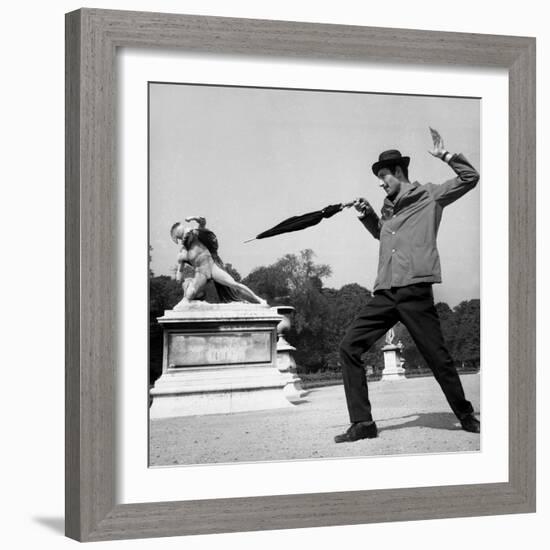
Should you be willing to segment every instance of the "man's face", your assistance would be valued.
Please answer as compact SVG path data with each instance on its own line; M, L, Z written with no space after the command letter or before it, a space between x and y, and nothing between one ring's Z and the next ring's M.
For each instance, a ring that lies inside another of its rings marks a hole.
M401 188L401 181L396 177L400 169L398 166L396 170L396 175L393 175L388 168L384 168L379 171L377 175L380 181L379 185L383 188L386 193L388 198L391 199L395 198L399 192Z

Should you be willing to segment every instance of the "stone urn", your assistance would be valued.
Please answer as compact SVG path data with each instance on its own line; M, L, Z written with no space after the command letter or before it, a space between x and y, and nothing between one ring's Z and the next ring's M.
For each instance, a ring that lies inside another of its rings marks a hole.
M292 403L300 401L308 392L303 389L301 384L302 382L297 373L296 364L292 353L297 349L289 344L284 335L291 329L291 320L295 307L283 305L281 306L275 306L277 313L283 317L277 326L277 367L280 372L286 379L284 390L285 397Z
M283 343L288 346L289 346L294 350L296 349L289 345L285 337L285 333L287 333L291 327L291 317L296 309L291 306L276 306L277 313L282 316L282 319L277 326L278 343Z

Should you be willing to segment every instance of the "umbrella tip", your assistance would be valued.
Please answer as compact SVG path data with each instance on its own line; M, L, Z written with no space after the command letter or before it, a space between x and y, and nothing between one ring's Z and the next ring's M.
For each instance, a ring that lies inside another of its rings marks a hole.
M251 242L251 241L256 240L256 238L252 238L250 239L249 239L245 241L244 240L244 244Z

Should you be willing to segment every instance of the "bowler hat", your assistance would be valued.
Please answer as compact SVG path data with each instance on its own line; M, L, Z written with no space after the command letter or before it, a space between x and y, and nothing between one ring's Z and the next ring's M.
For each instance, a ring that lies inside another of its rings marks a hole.
M379 171L383 168L393 167L393 166L397 165L405 167L408 167L410 161L410 157L404 156L401 155L400 151L396 150L388 150L383 152L379 156L379 160L372 165L373 173L377 176Z

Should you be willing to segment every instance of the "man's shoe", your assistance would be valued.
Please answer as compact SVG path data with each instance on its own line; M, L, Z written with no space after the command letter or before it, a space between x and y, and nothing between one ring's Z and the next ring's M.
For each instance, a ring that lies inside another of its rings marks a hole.
M351 442L367 438L376 438L378 434L376 423L372 422L360 422L352 423L348 430L342 434L337 435L334 439L335 443Z
M480 433L480 423L473 414L470 414L460 419L460 422L463 430L474 433Z

